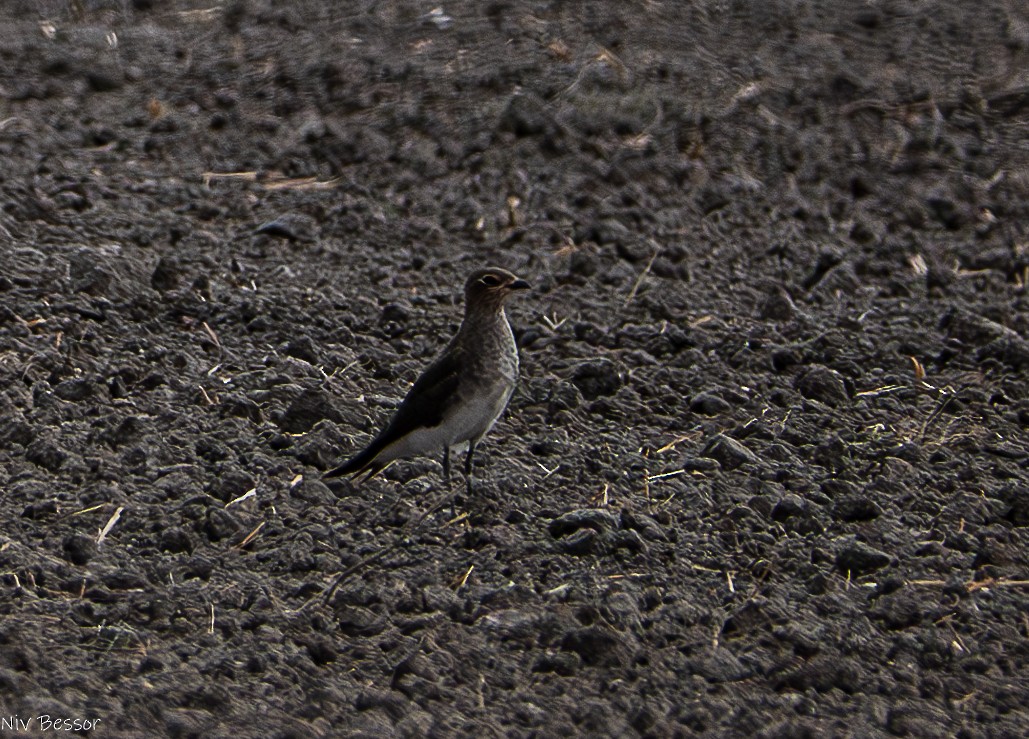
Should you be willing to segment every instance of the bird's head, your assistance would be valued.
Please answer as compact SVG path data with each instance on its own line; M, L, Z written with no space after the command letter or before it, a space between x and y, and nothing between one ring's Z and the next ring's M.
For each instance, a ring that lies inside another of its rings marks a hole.
M529 283L510 272L501 268L492 267L475 271L468 278L465 287L466 300L468 305L493 305L497 307L502 306L507 297L513 293L530 289Z

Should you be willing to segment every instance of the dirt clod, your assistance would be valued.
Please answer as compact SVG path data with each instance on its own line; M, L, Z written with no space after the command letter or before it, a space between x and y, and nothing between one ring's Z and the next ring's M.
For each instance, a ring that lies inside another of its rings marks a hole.
M1025 2L472 2L76 2L6 1L0 36L0 717L100 718L96 736L764 736L1029 736L1026 623L1029 570L1029 277L1025 58L1029 37ZM521 355L520 382L506 413L477 448L470 495L455 452L448 485L438 456L399 461L372 480L323 480L321 473L367 443L459 324L466 274L491 263L511 269L534 286L507 307Z

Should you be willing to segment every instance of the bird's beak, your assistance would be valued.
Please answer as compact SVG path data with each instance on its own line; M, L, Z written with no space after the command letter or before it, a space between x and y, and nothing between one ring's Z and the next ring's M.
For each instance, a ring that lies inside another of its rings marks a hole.
M522 279L517 279L509 284L508 287L509 290L527 290L531 289L531 285L526 281Z

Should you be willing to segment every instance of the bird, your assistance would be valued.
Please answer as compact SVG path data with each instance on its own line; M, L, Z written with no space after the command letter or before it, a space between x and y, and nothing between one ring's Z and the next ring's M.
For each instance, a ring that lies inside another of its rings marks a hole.
M414 382L390 421L363 450L322 476L328 478L346 476L370 479L398 459L443 452L442 462L444 478L448 487L450 482L450 453L467 445L464 469L468 493L471 497L474 455L478 444L494 425L506 408L517 383L519 368L518 350L505 310L505 303L511 295L531 289L529 282L502 268L490 267L472 271L464 285L465 309L460 328L441 353Z

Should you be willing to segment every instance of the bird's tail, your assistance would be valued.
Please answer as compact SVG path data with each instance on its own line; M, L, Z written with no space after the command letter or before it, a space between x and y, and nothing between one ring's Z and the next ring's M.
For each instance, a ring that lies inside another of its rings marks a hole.
M369 479L388 465L376 462L376 458L382 450L378 445L373 443L363 450L342 464L324 473L322 478L334 478L349 475L356 477L364 475Z

